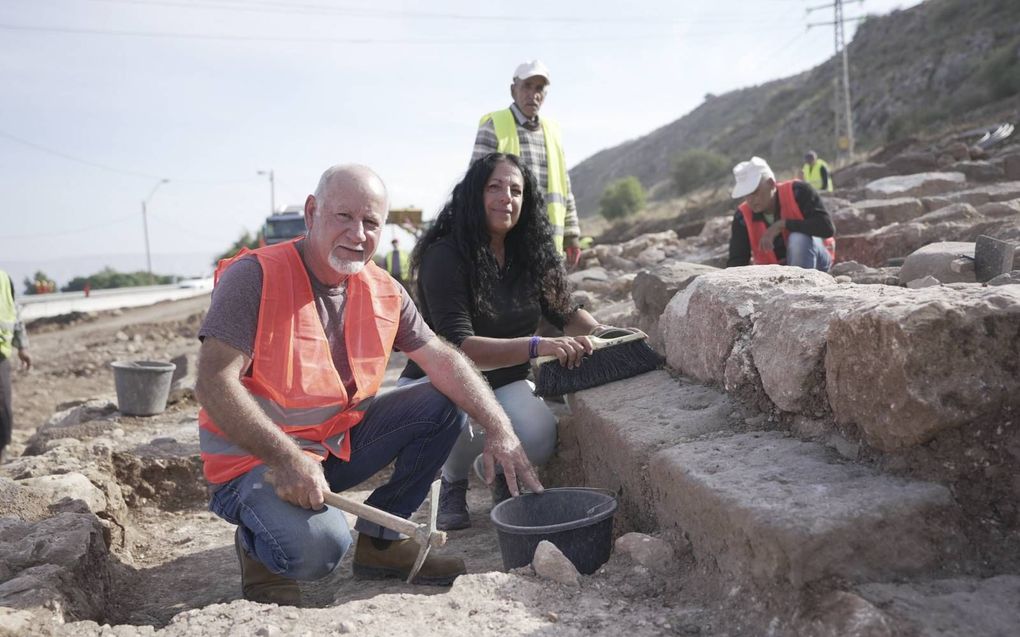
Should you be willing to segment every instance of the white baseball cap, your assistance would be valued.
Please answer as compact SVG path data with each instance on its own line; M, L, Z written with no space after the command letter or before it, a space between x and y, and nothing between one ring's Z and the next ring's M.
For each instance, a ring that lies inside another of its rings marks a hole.
M774 174L766 161L760 157L754 156L750 160L738 163L733 169L735 183L730 196L735 199L743 198L756 190L763 179L775 179Z
M542 76L551 84L551 77L548 69L540 60L536 59L521 64L515 69L513 78L524 80L534 76Z

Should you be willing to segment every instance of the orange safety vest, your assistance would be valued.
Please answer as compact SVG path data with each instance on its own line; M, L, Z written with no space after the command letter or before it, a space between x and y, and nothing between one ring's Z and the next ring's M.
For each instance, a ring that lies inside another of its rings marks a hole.
M248 251L219 262L215 280L232 263L250 251L256 256L263 270L261 304L250 374L241 381L265 413L307 453L323 461L330 453L345 461L350 459L350 442L346 432L358 423L381 384L398 328L402 297L398 283L371 261L360 273L348 279L343 327L348 359L358 390L350 398L333 362L327 338L316 308L311 283L293 241ZM216 425L203 408L199 411L200 445L205 477L212 484L224 483L252 469L263 462L230 440Z
M739 209L743 216L751 245L753 265L760 265L781 264L773 249L761 250L759 243L768 227L764 221L756 221L753 217L753 212L748 204L745 202L740 204ZM795 198L793 187L796 180L789 180L776 184L779 197L780 211L780 219L804 220L804 217ZM823 240L823 244L830 256L832 263L835 263L835 240L833 236ZM784 242L788 242L789 232L784 228L783 233Z

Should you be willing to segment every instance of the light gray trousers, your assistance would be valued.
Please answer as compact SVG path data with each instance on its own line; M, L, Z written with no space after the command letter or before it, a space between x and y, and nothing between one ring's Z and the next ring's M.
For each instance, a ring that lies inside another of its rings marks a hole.
M534 386L530 381L520 380L494 390L496 399L507 414L529 460L536 467L542 466L553 456L557 440L557 418L541 398L534 396ZM483 451L485 440L485 432L468 418L442 469L442 475L449 482L466 479L474 461ZM401 386L415 381L401 377L397 384ZM497 473L503 470L497 465Z

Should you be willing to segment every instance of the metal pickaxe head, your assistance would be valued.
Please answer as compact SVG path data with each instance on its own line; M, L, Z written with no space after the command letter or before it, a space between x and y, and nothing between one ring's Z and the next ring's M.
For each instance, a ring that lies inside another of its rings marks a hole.
M415 539L420 548L419 553L406 581L411 584L414 578L420 570L426 559L430 550L433 546L440 547L446 544L447 536L445 531L438 531L436 527L439 503L440 481L436 480L431 484L429 496L429 523L418 525L415 531Z

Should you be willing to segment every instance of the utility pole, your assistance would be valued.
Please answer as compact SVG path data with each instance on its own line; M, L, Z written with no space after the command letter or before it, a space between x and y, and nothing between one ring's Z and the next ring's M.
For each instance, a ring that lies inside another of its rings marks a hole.
M863 17L845 18L844 13L844 0L833 0L834 3L807 8L807 13L820 9L833 8L834 16L832 23L811 23L807 25L809 29L815 26L825 26L832 25L834 29L834 48L837 58L834 63L833 82L833 105L835 142L837 151L851 159L854 153L855 143L849 81L849 64L844 25L847 20L854 21L862 21ZM863 4L864 0L848 0ZM841 69L837 67L841 63Z
M152 275L151 257L150 250L149 237L147 223L147 205L161 185L169 182L169 179L163 178L153 188L149 195L142 202L143 229L146 255L147 271L150 276Z
M271 168L269 171L257 171L257 175L267 175L269 180L270 188L271 204L270 211L270 215L275 214L275 187L274 172Z

